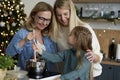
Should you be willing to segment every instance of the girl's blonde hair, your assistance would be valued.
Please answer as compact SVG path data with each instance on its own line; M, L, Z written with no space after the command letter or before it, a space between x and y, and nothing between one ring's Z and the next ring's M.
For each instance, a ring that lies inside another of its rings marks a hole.
M92 50L92 35L88 28L86 28L83 26L77 26L74 28L73 29L70 34L74 35L74 36L76 40L75 48L77 49L76 55L79 61L78 60L78 64L76 68L79 69L81 68L82 62L80 52L82 51L86 52L87 48L88 49ZM93 65L91 64L90 68L90 72L89 76L90 80L93 80Z
M78 66L79 69L81 64L82 64L80 52L81 50L85 52L87 52L85 51L89 49L92 50L92 35L88 28L86 28L82 26L77 26L74 28L73 29L71 32L72 36L73 34L76 40L75 47L77 50L77 51L76 55L79 61Z
M73 34L75 36L76 42L75 46L77 50L81 50L86 51L87 49L91 49L92 51L92 35L88 28L86 28L83 26L76 26L76 28L75 26L71 32L71 34Z

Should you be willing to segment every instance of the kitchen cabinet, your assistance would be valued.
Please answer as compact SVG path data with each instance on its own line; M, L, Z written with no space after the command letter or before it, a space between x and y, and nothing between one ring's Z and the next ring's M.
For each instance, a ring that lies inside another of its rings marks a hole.
M114 68L116 68L112 65L108 65L104 64L102 66L103 68L101 76L100 75L99 80L115 80L113 79L114 77Z
M100 75L98 80L120 80L120 66L118 65L112 65L106 64L102 64L103 69L102 70L102 74Z
M95 3L93 2L97 3L101 3L99 2L103 3L114 2L112 3L116 2L120 2L120 0L73 0L74 3L82 3L80 2L87 3Z
M114 79L115 80L120 80L120 66L115 66Z

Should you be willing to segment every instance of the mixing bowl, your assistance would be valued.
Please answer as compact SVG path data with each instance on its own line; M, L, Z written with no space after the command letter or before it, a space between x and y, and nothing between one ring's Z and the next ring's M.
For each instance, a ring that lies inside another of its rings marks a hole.
M34 59L29 59L31 60L27 60L26 63L26 70L28 71L28 75L30 78L39 79L43 77L43 74L45 70L45 61L44 60L34 61Z

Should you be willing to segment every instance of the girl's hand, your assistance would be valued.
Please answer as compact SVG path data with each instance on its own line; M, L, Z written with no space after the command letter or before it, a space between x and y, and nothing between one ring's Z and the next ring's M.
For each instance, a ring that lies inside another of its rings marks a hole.
M42 50L39 46L38 48L38 44L35 44L34 41L32 45L33 49L34 50L40 54L42 54Z
M86 54L85 55L87 56L88 62L89 60L92 64L92 62L96 62L96 56L97 56L93 51L88 49Z
M37 50L36 51L38 50L35 43L33 41L32 46L33 50Z

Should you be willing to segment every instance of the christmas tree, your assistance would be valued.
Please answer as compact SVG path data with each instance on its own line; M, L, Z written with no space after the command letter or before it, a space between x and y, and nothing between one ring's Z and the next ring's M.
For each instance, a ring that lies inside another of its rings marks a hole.
M5 50L10 41L13 36L19 29L23 24L25 20L26 14L25 16L24 10L24 6L23 2L20 1L22 0L0 0L0 54L5 53Z

